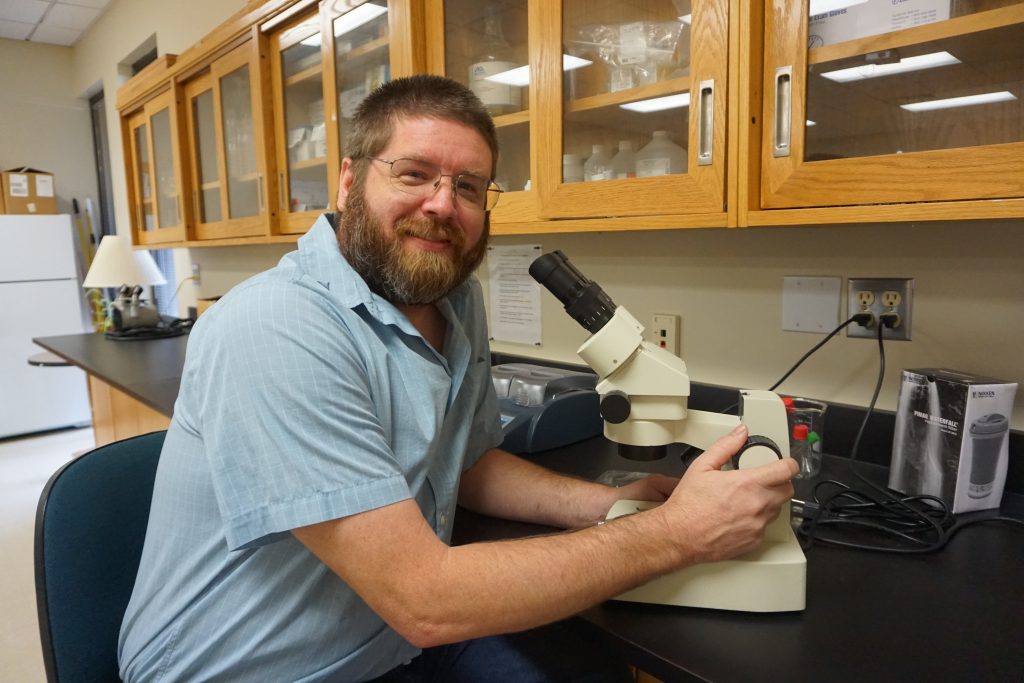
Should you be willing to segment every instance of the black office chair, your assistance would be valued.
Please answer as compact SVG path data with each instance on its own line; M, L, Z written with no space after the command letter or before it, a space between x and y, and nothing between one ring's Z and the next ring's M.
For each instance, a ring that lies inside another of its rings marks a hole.
M120 626L137 574L147 526L155 476L166 431L160 431L98 447L65 465L52 476L42 492L37 510L35 536L35 575L38 617L47 680L51 683L118 681L117 643Z

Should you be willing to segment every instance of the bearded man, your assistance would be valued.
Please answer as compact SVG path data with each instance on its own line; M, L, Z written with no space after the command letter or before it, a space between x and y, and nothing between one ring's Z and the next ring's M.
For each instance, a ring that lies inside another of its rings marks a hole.
M751 549L791 493L791 458L756 470L718 471L746 439L741 429L706 451L681 481L657 475L618 489L563 477L502 451L481 289L472 274L486 251L490 212L501 193L493 181L498 149L494 125L478 98L457 82L434 76L417 76L388 83L366 97L356 113L341 170L337 216L323 215L277 267L237 286L198 321L191 335L179 397L162 452L142 562L118 643L121 674L126 681L481 681L628 680L626 669L560 620L681 565L729 557ZM576 533L449 547L456 503L485 514L573 529ZM619 498L666 500L654 510L595 526Z

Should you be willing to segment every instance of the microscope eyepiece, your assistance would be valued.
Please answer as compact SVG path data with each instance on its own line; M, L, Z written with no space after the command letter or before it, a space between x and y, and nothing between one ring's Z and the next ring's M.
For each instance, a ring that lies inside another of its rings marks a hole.
M570 263L567 257L559 250L538 257L529 267L529 273L536 281L548 289L564 306L566 312L591 333L599 331L614 315L616 305L598 284L588 279Z

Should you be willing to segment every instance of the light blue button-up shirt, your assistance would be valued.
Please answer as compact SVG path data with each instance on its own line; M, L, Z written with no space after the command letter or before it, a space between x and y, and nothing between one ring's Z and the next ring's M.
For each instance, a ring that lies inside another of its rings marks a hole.
M471 278L437 305L447 321L445 348L437 353L394 306L372 293L340 254L330 222L324 215L276 267L237 286L199 320L191 334L181 388L161 458L140 572L122 627L119 650L122 677L128 681L357 681L373 678L417 655L419 651L391 629L345 584L289 533L291 529L350 515L412 498L443 541L449 542L460 475L488 449L501 443L500 421L489 373L489 352L480 284Z

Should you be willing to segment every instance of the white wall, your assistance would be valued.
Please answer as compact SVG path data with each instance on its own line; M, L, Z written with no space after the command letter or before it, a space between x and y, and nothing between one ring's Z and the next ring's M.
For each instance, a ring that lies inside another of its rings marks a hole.
M28 166L54 173L59 213L72 213L72 198L77 198L83 210L85 196L97 197L97 187L88 101L79 97L73 81L74 53L72 48L10 40L0 38L0 117L0 169Z
M541 244L545 252L560 248L580 270L647 326L654 312L679 313L682 318L681 352L693 381L746 388L767 388L824 335L781 331L783 277L795 275L834 276L849 277L914 277L913 341L886 343L886 378L878 407L895 410L900 372L903 368L944 367L1024 383L1024 221L903 225L859 225L536 236L497 239L500 244ZM866 339L847 339L844 334L831 340L778 390L853 405L867 406L878 375L877 342ZM542 291L544 345L540 348L495 342L494 350L579 363L575 350L588 334L565 313L555 297ZM1012 426L1024 429L1024 392L1018 390Z

